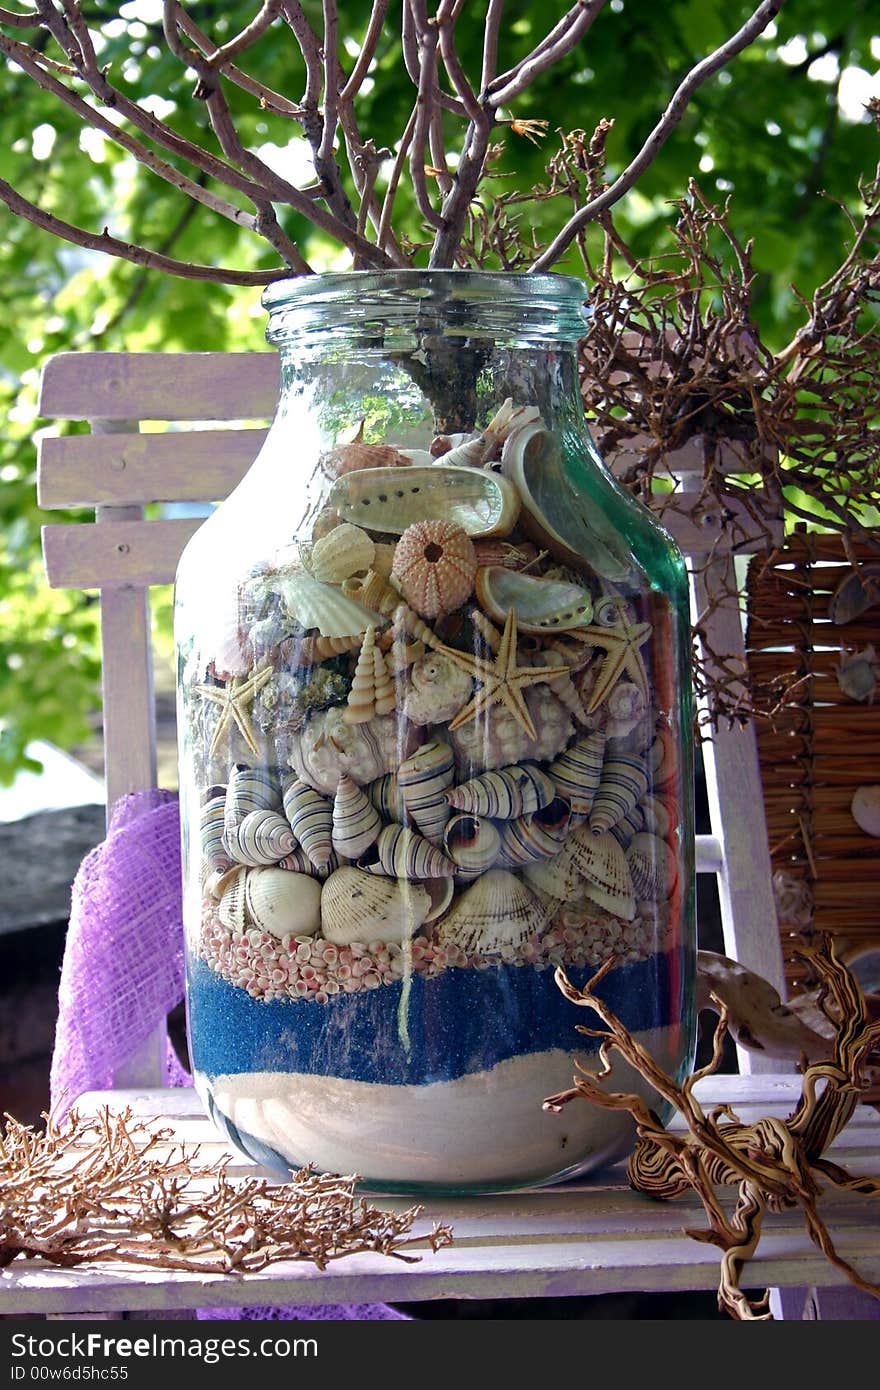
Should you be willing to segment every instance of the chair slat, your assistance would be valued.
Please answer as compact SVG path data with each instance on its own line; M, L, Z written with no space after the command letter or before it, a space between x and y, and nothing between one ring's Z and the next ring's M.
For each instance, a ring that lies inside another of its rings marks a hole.
M62 353L50 358L43 368L38 409L42 416L75 420L113 419L168 420L219 420L258 419L274 415L279 385L279 360L275 351L231 353Z
M264 429L202 430L181 433L87 435L43 438L38 449L38 503L45 509L179 501L215 501L224 498L242 478L267 437Z
M44 563L50 587L107 588L121 585L146 586L173 582L179 557L186 543L202 523L204 518L172 518L161 521L45 526L42 530Z

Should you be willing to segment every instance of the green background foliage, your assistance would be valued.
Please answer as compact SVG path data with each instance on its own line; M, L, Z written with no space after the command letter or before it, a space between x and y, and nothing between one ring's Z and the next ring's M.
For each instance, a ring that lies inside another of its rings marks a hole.
M0 781L10 781L30 740L42 736L70 749L87 734L98 700L97 606L92 596L48 590L43 580L38 527L49 518L36 507L34 437L41 427L36 398L39 369L49 355L62 350L214 350L264 347L259 291L202 284L87 255L0 209ZM788 0L775 27L699 91L671 139L615 216L640 255L664 249L672 216L671 203L696 175L708 196L731 199L732 227L743 240L755 239L755 312L765 341L778 346L791 334L801 315L791 282L808 295L845 255L848 225L838 202L858 208L858 175L873 170L878 154L876 132L857 107L859 95L880 94L880 17L872 0ZM507 116L548 121L548 134L538 146L503 126L497 135L504 148L491 170L490 190L529 189L542 181L560 130L592 129L601 117L615 121L608 143L608 176L615 176L640 146L686 71L749 15L752 4L728 0L611 0L582 45L520 98ZM107 141L83 135L75 116L13 67L0 66L0 174L30 200L89 230L103 229L181 258L244 269L276 265L275 251L141 170ZM203 104L191 99L192 79L162 42L159 5L140 0L121 6L92 0L87 13L92 25L106 22L103 60L130 97L151 101L179 132L214 147ZM398 11L392 6L371 79L358 106L361 129L380 146L395 146L411 109L412 89L401 60ZM292 39L277 23L248 55L244 67L271 87L297 98L302 91L302 65ZM514 62L569 6L561 0L508 0L502 35L501 64ZM297 158L302 147L296 127L259 109L247 93L228 89L245 145L276 148L276 157ZM209 3L192 7L201 26L221 42L254 16L256 5ZM317 268L344 268L348 259L293 213L281 219ZM471 74L478 68L485 6L472 0L463 9L457 32L459 50ZM342 51L350 63L364 28L368 5L339 0ZM568 211L560 201L529 206L539 241L549 241ZM408 190L402 187L399 228L415 243L426 240ZM159 605L159 639L168 643L167 600ZM312 0L304 7L319 28L322 6ZM569 255L557 268L580 273L580 261ZM450 149L457 149L455 124L446 129Z

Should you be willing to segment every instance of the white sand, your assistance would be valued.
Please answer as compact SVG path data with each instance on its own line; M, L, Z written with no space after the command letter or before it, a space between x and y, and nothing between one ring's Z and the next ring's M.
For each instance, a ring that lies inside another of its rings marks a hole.
M275 1149L295 1167L310 1163L325 1171L360 1175L365 1181L457 1187L518 1184L541 1181L582 1163L585 1171L627 1153L635 1134L628 1113L605 1110L578 1098L556 1115L541 1110L543 1098L571 1086L575 1069L572 1055L560 1049L505 1060L490 1070L449 1081L416 1086L377 1084L330 1077L270 1072L218 1076L212 1083L197 1073L196 1084L203 1097L209 1088L219 1109L243 1131ZM610 1089L652 1094L645 1081L617 1056L610 1083ZM662 1029L636 1035L665 1068L675 1066L668 1052L668 1030ZM599 1066L595 1053L579 1058L591 1070Z

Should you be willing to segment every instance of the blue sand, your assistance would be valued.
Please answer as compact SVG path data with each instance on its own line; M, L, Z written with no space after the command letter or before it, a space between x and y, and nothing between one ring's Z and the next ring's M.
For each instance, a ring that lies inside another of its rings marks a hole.
M401 1042L398 1025L402 982L350 994L338 994L323 1004L308 1000L260 1002L214 973L200 957L189 962L188 1009L193 1067L207 1076L255 1072L308 1073L382 1084L421 1085L486 1070L511 1057L555 1049L590 1051L598 1043L575 1032L576 1025L601 1026L594 1011L568 1003L554 981L552 969L497 964L484 970L450 968L431 979L413 975L408 1010L409 1050ZM598 992L631 1031L639 1032L677 1024L688 1008L683 952L673 952L612 970ZM566 971L573 984L581 987L593 972L589 967Z

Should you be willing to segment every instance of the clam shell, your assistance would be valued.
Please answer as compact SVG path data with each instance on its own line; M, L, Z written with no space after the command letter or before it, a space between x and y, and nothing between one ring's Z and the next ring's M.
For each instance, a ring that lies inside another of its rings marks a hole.
M229 857L237 863L256 867L276 864L294 849L296 843L290 825L278 812L266 809L249 812L241 822L232 829L225 828L222 841Z
M434 618L460 607L472 593L477 564L473 543L460 525L447 519L430 519L413 523L403 533L396 547L392 575L405 599L415 612L426 618Z
M389 673L382 653L375 644L375 630L371 625L367 630L358 659L343 717L348 724L365 723L376 717L390 714L396 707L396 696L393 681Z
M522 872L523 878L540 897L564 902L570 900L583 884L583 876L575 862L574 848L570 838L554 857L548 860L532 862L525 866Z
M454 755L448 744L438 740L433 740L422 746L399 766L397 776L398 788L408 815L415 823L422 835L436 845L441 845L445 825L451 814L451 808L446 798L446 793L454 781Z
M507 480L475 468L446 466L441 463L429 467L411 466L403 475L395 469L381 468L348 473L336 481L330 491L328 502L347 520L375 531L401 535L411 524L429 516L445 518L458 524L470 536L508 535L515 523L521 506L516 490Z
M570 802L573 811L578 814L587 814L591 811L596 790L600 783L605 750L606 738L603 732L597 731L578 738L550 764L549 774L559 794Z
M387 471L409 465L409 458L393 447L382 444L367 444L358 438L347 442L340 443L320 457L320 464L327 477L336 478L353 471L381 468Z
M283 792L284 811L296 840L305 852L313 865L319 869L328 864L332 851L332 807L325 798L299 778L295 777L285 781Z
M517 948L542 929L547 919L547 910L534 893L513 874L501 869L490 869L460 895L434 934L434 941L442 948L452 945L470 954L484 954L498 951L505 947Z
M244 892L247 869L240 865L236 870L225 876L217 908L217 915L220 923L232 931L242 932L246 925Z
M342 945L357 943L368 944L375 941L403 942L416 932L432 909L433 904L428 891L419 883L397 883L385 878L380 878L353 866L345 866L333 872L324 884L321 893L321 911L322 933L327 940Z
M582 825L576 829L567 841L573 862L585 881L582 886L584 892L596 903L614 916L630 921L636 917L636 899L630 869L622 848L610 832L595 833Z
M500 853L501 841L498 829L490 820L458 811L448 821L444 831L443 846L445 852L455 865L455 877L459 882L474 879L494 864Z
M678 874L676 855L668 842L648 832L641 832L634 835L625 853L626 860L629 866L635 893L639 900L665 901L674 889Z
M382 827L382 821L379 813L363 791L344 773L340 780L332 810L332 846L341 857L353 860L363 853L377 838Z
M591 829L596 833L607 831L618 824L647 791L649 780L648 770L642 758L616 752L612 757L605 759L599 784L594 795L589 822Z
M442 851L423 836L401 825L393 824L383 828L377 839L358 860L358 867L374 874L383 874L403 879L425 879L452 876L455 867L452 861L445 856Z
M309 558L309 569L314 578L321 582L339 584L361 571L370 570L375 554L375 544L365 531L349 523L343 523L313 544Z
M851 811L853 818L859 827L868 835L874 837L880 837L880 785L863 785L856 789L851 802Z
M289 935L309 936L316 934L321 924L321 884L311 876L275 868L253 868L246 873L244 881L244 899L246 914L255 926L279 938Z
M593 605L591 595L579 585L533 576L500 566L489 566L477 570L475 584L477 596L484 610L499 622L504 622L510 609L515 609L517 630L525 633L538 635L569 630L587 625L592 621Z
M316 629L321 636L342 638L364 631L379 620L379 615L351 599L334 586L322 583L305 571L277 577L272 581L272 586L280 595L289 616L308 629Z
M525 762L499 769L471 779L448 792L446 798L450 806L458 810L495 819L512 819L536 811L549 804L556 794L552 780L537 764Z
M221 867L228 862L223 840L225 824L225 805L226 799L225 793L210 798L200 810L199 817L201 846L203 861L212 868Z
M250 812L263 809L281 810L281 784L277 775L264 768L253 768L237 765L232 771L226 791L224 819L226 830L233 831Z

